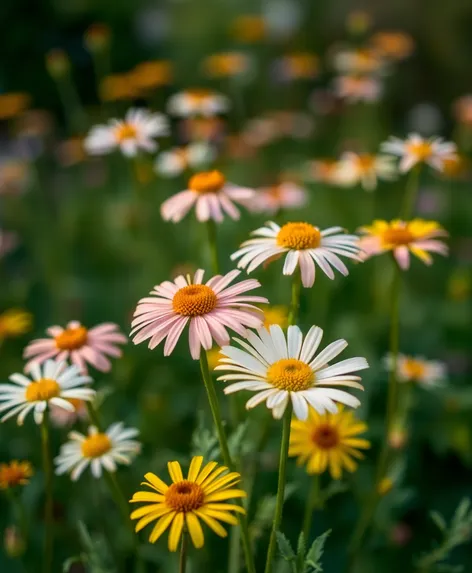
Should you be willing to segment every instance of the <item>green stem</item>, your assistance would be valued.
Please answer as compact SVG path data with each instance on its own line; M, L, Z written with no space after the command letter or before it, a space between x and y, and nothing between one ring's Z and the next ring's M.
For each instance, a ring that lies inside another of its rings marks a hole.
M416 202L418 192L419 188L419 178L421 170L421 164L417 164L411 171L407 181L404 195L403 200L400 216L403 220L409 220L412 216Z
M225 464L231 471L234 471L235 466L231 458L218 400L212 377L209 370L206 352L202 350L200 357L200 367L210 406L219 441L222 457ZM245 515L238 515L241 531L241 539L245 556L247 573L256 573L256 571L252 553L247 520Z
M308 501L306 503L305 508L305 512L302 531L304 535L305 540L308 541L311 527L313 513L316 508L319 507L320 487L320 475L316 474L311 477L311 484Z
M293 276L291 294L291 300L289 316L288 321L291 326L297 323L298 318L300 302L301 286L301 279L300 272L297 270Z
M27 542L28 532L28 523L27 516L24 505L21 500L20 496L15 492L11 491L9 496L15 509L16 515L20 529L22 535L25 542Z
M280 528L282 517L285 494L286 474L286 470L288 455L290 435L290 429L292 413L292 406L290 401L286 408L283 419L282 436L280 450L278 482L276 503L276 507L266 560L265 573L271 573L276 549L276 534Z
M57 79L57 86L60 97L65 113L70 134L84 133L86 127L86 116L81 104L76 88L70 75Z
M182 534L181 548L180 551L179 569L179 573L186 573L187 556L188 540L188 535L186 531L184 530Z
M240 573L241 568L240 561L240 532L238 528L232 527L230 534L230 546L228 560L228 573Z
M90 420L98 430L101 430L101 424L99 418L98 413L95 407L91 402L87 401L86 406L88 414Z
M215 220L209 219L207 223L208 239L211 261L212 268L212 272L216 275L220 275L219 257L218 253L217 236L217 230Z
M52 569L53 549L53 492L52 488L53 484L53 477L50 450L50 442L48 422L48 412L46 409L41 426L42 453L43 463L43 468L45 479L45 493L46 497L45 506L45 536L43 562L43 573L51 573Z

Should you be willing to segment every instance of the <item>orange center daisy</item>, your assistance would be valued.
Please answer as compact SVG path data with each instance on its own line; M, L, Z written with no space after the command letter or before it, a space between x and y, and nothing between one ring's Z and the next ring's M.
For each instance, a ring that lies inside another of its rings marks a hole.
M78 349L85 345L87 341L88 332L86 328L82 326L77 327L65 329L63 332L55 337L55 342L58 349L63 350L67 350L69 351Z
M137 135L137 131L135 126L127 123L123 123L116 128L115 132L115 136L118 142L122 142L129 139L135 139Z
M192 89L194 90L189 90L185 92L187 96L192 102L198 104L203 102L211 96L212 94L213 93L208 90L202 89Z
M299 250L311 249L319 247L321 242L321 234L319 229L307 223L300 222L294 223L290 222L282 226L276 238L277 244L290 249Z
M339 443L339 435L337 429L333 426L329 424L321 424L314 430L311 436L313 443L321 449L328 449L335 448Z
M192 176L189 182L189 189L203 194L206 193L218 193L224 186L226 181L224 176L219 170L215 170L211 171L198 173Z
M414 359L406 359L404 363L404 368L409 378L415 380L421 379L425 373L425 365L421 362Z
M358 156L357 161L359 169L362 172L367 172L373 168L375 163L375 158L371 155L367 154L363 154Z
M311 387L315 379L315 375L309 365L297 359L289 358L291 359L283 359L279 360L270 366L267 372L267 381L275 387L282 390L293 391L298 391L305 390Z
M110 451L112 444L110 438L106 434L102 433L97 433L89 436L82 442L81 447L82 455L87 458L96 458L100 457Z
M199 509L204 503L205 494L201 486L194 482L184 480L173 484L172 484L165 493L165 499L167 506L178 512L189 512Z
M45 378L39 380L31 383L26 387L25 397L27 401L32 402L49 400L60 395L60 386L56 380Z
M73 405L76 411L76 412L83 408L85 406L85 402L83 400L75 398L68 398L67 401Z
M198 284L196 285L189 285L178 290L174 296L172 302L173 310L178 314L191 317L200 316L207 314L215 308L217 304L217 297L214 291L209 286Z
M30 464L27 462L20 462L14 461L9 464L4 464L0 465L0 488L5 489L19 485L23 485L27 483L32 474L32 470Z
M382 239L383 243L387 245L400 246L407 245L413 241L414 237L410 230L406 227L391 227L382 232Z
M415 156L420 160L424 160L431 156L433 151L432 152L432 147L430 143L425 141L421 142L409 143L407 146L407 152Z

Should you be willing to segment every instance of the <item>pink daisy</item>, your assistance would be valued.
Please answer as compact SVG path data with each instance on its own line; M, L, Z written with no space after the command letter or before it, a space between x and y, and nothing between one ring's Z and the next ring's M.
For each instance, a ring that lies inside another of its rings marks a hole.
M271 187L261 188L252 201L251 205L255 212L267 213L272 215L283 209L288 209L299 208L307 204L308 198L306 190L295 183L287 181Z
M150 294L154 296L144 298L139 301L134 316L131 333L135 345L150 338L148 348L153 349L165 339L164 353L165 357L171 354L187 323L189 324L189 338L190 352L193 359L199 359L201 346L206 350L211 349L214 340L219 346L228 345L230 338L226 328L230 328L242 336L246 335L246 327L259 328L263 324L264 316L262 310L250 303L268 303L266 297L241 295L262 285L255 279L245 280L228 288L228 285L241 273L236 269L225 275L214 276L206 284L202 283L204 270L198 269L192 280L181 275L172 282L166 281L154 287Z
M239 211L233 203L247 204L253 197L255 193L252 189L240 187L227 182L223 174L216 170L198 173L191 177L188 189L178 193L164 202L161 207L161 214L164 220L168 220L176 223L182 220L195 204L197 220L201 222L205 222L212 219L219 223L223 221L225 212L231 218L235 220L239 219Z
M59 326L53 326L47 329L47 333L52 337L34 340L24 349L24 358L30 358L24 370L29 371L34 363L39 364L51 358L61 361L69 360L83 372L87 372L87 363L102 372L108 372L111 368L111 364L106 355L119 358L122 353L117 345L127 343L127 338L119 330L117 325L113 323L104 323L88 329L76 321L70 321L65 329Z

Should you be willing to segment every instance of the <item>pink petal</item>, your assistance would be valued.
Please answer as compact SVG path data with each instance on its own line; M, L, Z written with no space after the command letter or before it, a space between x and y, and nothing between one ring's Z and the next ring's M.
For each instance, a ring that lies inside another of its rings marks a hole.
M409 268L410 260L409 251L407 246L401 246L394 249L393 253L396 260L402 270L406 270Z

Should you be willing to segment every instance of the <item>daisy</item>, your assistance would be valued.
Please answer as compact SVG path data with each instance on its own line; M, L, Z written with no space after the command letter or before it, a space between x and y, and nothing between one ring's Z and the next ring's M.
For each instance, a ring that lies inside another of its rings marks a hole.
M261 188L256 194L251 202L251 206L254 211L273 215L282 209L291 209L303 207L308 201L307 193L305 189L294 183L290 182L284 182L270 187Z
M304 79L308 80L313 79L318 75L320 70L319 59L317 55L310 52L293 52L283 56L275 62L274 69L274 73L277 79L282 82L286 82Z
M168 112L172 115L180 117L189 117L199 115L209 117L227 112L230 106L228 98L220 93L204 89L193 89L180 92L171 96L168 102Z
M360 261L359 237L340 233L343 229L339 227L331 227L322 231L317 227L305 222L289 222L281 227L273 222L269 222L266 227L259 228L251 234L262 238L248 240L241 245L241 249L231 255L231 260L240 259L237 267L247 269L248 274L268 260L287 253L283 269L283 275L292 275L297 267L300 266L302 285L307 288L313 286L315 279L315 262L330 279L334 279L333 267L345 276L348 274L348 269L337 255L341 255L355 260Z
M439 386L444 382L447 376L446 366L443 362L437 361L431 361L419 356L415 357L399 354L396 360L396 371L397 379L401 382L414 382L426 387ZM388 370L392 370L394 363L393 357L390 354L385 359L385 363Z
M63 328L59 326L52 326L45 331L52 337L34 340L25 348L23 356L30 359L24 370L29 371L34 363L40 364L51 357L60 360L69 360L80 368L82 372L87 372L87 363L100 371L107 372L111 369L111 363L106 356L119 357L123 354L117 345L127 343L127 338L119 330L118 326L113 323L102 323L90 329L85 328L79 321L71 321Z
M352 152L346 152L341 156L339 168L342 172L339 177L345 181L351 181L353 186L360 183L363 188L368 191L373 191L377 186L378 179L392 180L395 176L396 170L392 157L383 155L377 155L365 153L359 154Z
M187 189L173 196L164 202L161 207L161 215L165 221L180 222L195 204L196 219L201 222L205 222L211 219L219 223L223 221L225 213L234 220L238 220L240 215L239 210L235 207L234 202L242 204L251 200L255 193L252 189L237 186L226 181L225 177L220 171L215 170L197 173L190 178Z
M446 142L437 137L426 139L417 134L409 134L405 140L396 137L392 137L381 145L382 151L401 157L399 168L400 172L406 172L410 170L417 164L424 163L439 171L443 171L444 161L455 157L457 148L454 142Z
M30 479L33 474L33 469L31 463L27 461L22 461L14 460L9 463L0 464L0 489L9 489L16 486L28 484Z
M221 353L225 356L215 370L230 372L217 379L232 383L224 389L226 395L245 389L257 393L246 403L246 408L250 409L265 401L268 408L272 410L273 417L277 419L282 417L290 399L296 416L300 420L307 420L309 404L321 414L337 412L336 401L357 408L360 404L360 400L345 391L334 387L343 386L364 389L359 382L361 378L350 373L369 368L365 358L357 357L344 360L336 364L327 365L347 347L347 342L341 339L330 344L315 357L323 335L323 329L313 325L303 341L303 335L298 326L289 326L286 339L281 327L273 324L268 330L264 328L258 330L256 334L249 331L246 341L235 339L244 350L231 346L222 347Z
M12 374L9 378L13 384L0 384L0 412L8 412L0 419L1 423L18 414L17 424L22 425L27 414L33 410L35 423L39 424L43 421L44 412L48 406L54 405L70 411L75 410L69 399L73 398L90 401L95 397L95 391L89 388L83 388L83 386L92 382L91 378L82 374L76 366L67 366L65 362L59 362L49 359L42 367L38 364L33 364L31 368L32 379L20 373Z
M396 31L380 31L373 35L370 41L374 50L382 57L397 61L405 59L413 53L414 49L414 42L412 37L404 32Z
M70 472L72 481L76 481L87 467L90 466L92 475L96 478L100 478L103 470L110 472L115 472L117 468L117 463L126 465L130 464L132 460L140 451L140 443L133 439L140 433L134 428L124 428L123 423L119 422L111 425L105 432L101 432L94 426L89 427L87 436L75 431L69 432L68 437L70 441L62 445L59 455L54 460L56 467L55 474L60 475Z
M370 447L370 441L357 437L367 431L367 425L354 417L353 413L340 407L337 413L318 414L313 408L309 408L309 413L306 421L292 420L291 426L289 456L297 457L297 465L306 465L307 474L321 474L329 469L332 479L341 480L343 468L353 473L357 468L357 464L353 458L361 459L364 457L360 449L366 449Z
M17 337L22 335L32 329L32 317L31 313L19 309L11 308L0 314L0 340L11 337Z
M106 125L98 125L93 127L85 139L84 146L87 152L92 155L100 155L107 154L119 148L126 157L135 157L140 149L151 153L157 149L157 145L153 138L168 135L168 122L164 115L157 113L152 113L147 110L131 108L127 113L124 120L111 119Z
M438 239L449 235L437 222L415 219L411 221L394 220L390 222L382 220L375 220L371 226L364 226L359 229L365 236L360 239L360 245L363 251L363 257L367 258L391 250L397 262L404 271L410 267L410 252L428 265L432 265L432 258L429 253L436 253L446 256L448 252L448 246Z
M321 158L317 159L311 160L306 164L306 176L307 180L318 183L322 183L337 186L350 186L351 182L350 180L346 181L342 179L343 173L340 168L340 164L338 160L329 158Z
M228 78L240 76L250 71L251 61L248 55L242 52L235 52L225 52L212 54L203 60L202 65L203 72L209 77L216 78Z
M75 399L69 399L68 401L73 405L74 409L73 411L65 410L62 408L57 406L51 405L50 410L50 419L52 424L56 427L61 428L73 425L76 421L87 419L88 415L86 404L83 400Z
M174 148L159 154L154 165L155 171L161 175L168 177L173 177L178 175L189 169L194 169L213 161L216 155L215 150L205 142L197 142L189 144L188 147Z
M153 473L147 473L143 484L152 491L139 491L132 496L131 503L147 503L131 513L131 519L139 519L136 525L136 533L152 522L156 521L149 538L150 543L155 543L170 526L168 545L169 551L176 551L184 529L188 531L193 544L197 549L204 546L204 535L200 521L206 524L220 537L227 537L227 532L219 522L237 525L237 520L232 512L244 514L245 510L240 506L228 501L232 499L246 497L244 490L233 488L241 481L240 473L228 472L228 468L219 465L215 462L210 462L202 468L203 457L197 456L192 458L187 478L184 478L180 464L176 461L168 462L168 470L173 483L169 486Z
M334 79L334 83L333 88L335 93L339 98L344 99L350 103L364 102L369 103L374 103L380 100L382 92L382 84L379 78L361 75L340 75Z
M189 324L189 345L192 358L199 359L201 345L206 350L211 349L213 338L219 346L229 343L228 327L244 337L247 333L246 328L256 328L261 327L264 319L262 310L250 303L268 303L267 298L242 294L261 286L257 280L245 280L233 286L227 287L241 272L234 270L227 274L214 276L206 284L202 284L204 270L198 269L192 281L190 277L179 276L172 282L166 281L154 287L150 296L140 300L134 314L132 334L134 345L149 339L149 348L153 349L167 337L164 349L165 357L171 354L186 325Z

